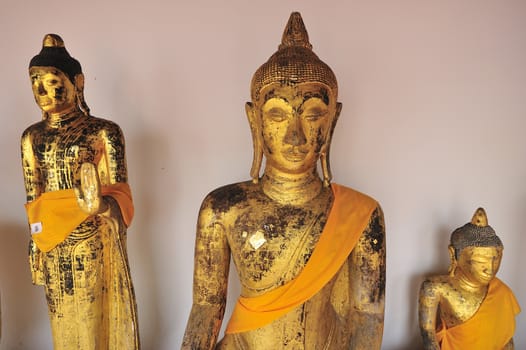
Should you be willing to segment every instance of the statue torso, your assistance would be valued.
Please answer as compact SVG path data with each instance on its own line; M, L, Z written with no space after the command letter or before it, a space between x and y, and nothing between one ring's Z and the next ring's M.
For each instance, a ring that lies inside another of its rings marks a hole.
M99 174L101 183L105 184L109 182L107 165L111 166L105 154L105 146L111 143L113 148L125 150L120 130L116 124L103 119L84 115L80 114L65 121L59 125L51 126L47 121L42 121L31 126L23 133L23 161L33 164L24 164L24 167L31 168L33 173L26 177L26 181L30 182L37 196L41 193L46 192L73 188L75 173L82 163L87 162L99 165ZM24 138L32 146L30 151L24 148Z
M478 295L461 290L456 287L449 276L437 276L435 279L435 285L439 292L440 296L439 311L439 317L445 324L447 328L450 328L463 323L475 315L485 298L485 294ZM437 322L437 327L441 327L440 322Z
M246 182L221 188L211 193L212 205L226 237L241 285L241 294L246 297L261 295L282 285L295 278L305 265L313 251L322 232L332 204L333 198L331 190L326 188L313 200L301 205L282 205L266 196L259 185ZM268 325L255 330L226 336L219 348L228 349L260 349L281 348L285 345L291 349L318 348L316 344L326 342L334 328L337 317L331 303L331 293L335 283L344 283L348 286L347 274L338 279L338 275L308 302L295 308L287 314Z
M221 213L219 222L223 227L234 262L237 268L242 288L242 294L247 297L259 295L282 285L294 278L301 270L311 255L325 224L332 202L332 194L330 189L326 189L314 200L302 205L282 205L266 196L259 185L246 182L225 187L216 191L211 195L215 198L214 204Z

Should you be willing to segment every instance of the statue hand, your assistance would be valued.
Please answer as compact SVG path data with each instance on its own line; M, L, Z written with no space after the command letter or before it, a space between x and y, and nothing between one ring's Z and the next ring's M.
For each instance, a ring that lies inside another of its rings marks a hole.
M43 265L41 260L42 258L42 254L32 239L31 239L29 243L29 262L32 280L33 285L45 285L45 277L43 269Z
M95 215L105 211L107 209L107 205L104 201L101 192L101 187L99 177L95 165L91 163L83 163L80 168L79 174L79 180L74 188L75 193L77 198L77 202L80 208L89 215Z

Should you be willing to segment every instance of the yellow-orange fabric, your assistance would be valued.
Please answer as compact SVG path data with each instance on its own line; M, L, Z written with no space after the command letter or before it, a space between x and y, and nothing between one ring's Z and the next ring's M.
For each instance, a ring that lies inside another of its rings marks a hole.
M515 317L520 311L520 307L511 289L500 280L496 278L490 282L487 294L479 309L470 319L463 323L448 329L444 327L437 333L437 339L441 345L441 350L466 350L470 349L483 350L502 350L513 336L515 329Z
M332 279L346 260L363 232L367 227L372 213L378 205L375 200L354 190L333 183L332 188L334 199L325 227L308 262L296 278L282 286L257 297L239 297L231 318L226 329L226 333L239 333L259 328L269 323L310 299Z
M115 184L106 186L102 186L101 192L103 196L110 196L114 198L117 202L120 208L121 214L126 227L130 226L133 219L134 213L134 209L132 197L131 193L131 189L127 183L117 183Z
M32 231L32 238L39 249L44 252L49 251L67 238L69 234L85 220L90 216L84 212L79 208L74 190L72 189L63 190L48 192L44 193L35 200L25 204L28 219L30 226L38 225L38 232ZM121 210L122 216L126 226L129 226L133 217L134 211L130 188L127 183L119 183L101 187L102 196L111 196L115 198Z

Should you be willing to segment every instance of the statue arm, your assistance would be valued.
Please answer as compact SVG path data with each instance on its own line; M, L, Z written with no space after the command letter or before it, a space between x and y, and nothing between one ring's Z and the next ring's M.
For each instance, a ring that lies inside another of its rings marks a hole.
M97 164L86 163L82 163L79 170L77 184L74 188L77 194L77 198L80 208L87 213L91 215L101 214L116 219L120 226L124 227L120 213L116 201L110 197L103 197L101 193L101 186L113 184L120 182L127 182L127 171L125 158L124 139L123 135L119 127L114 123L105 121L109 124L98 133L98 139L95 143L102 142L101 156Z
M41 191L39 185L41 182L39 178L39 174L37 170L36 158L34 155L32 137L32 135L27 129L22 136L21 141L21 148L22 164L24 180L26 192L26 198L27 202L33 201L40 195Z
M100 138L102 139L104 146L102 156L98 164L98 173L100 177L100 181L102 185L108 185L118 183L127 183L127 170L125 154L125 143L123 134L118 125L110 122L109 126L101 131Z
M380 349L382 341L384 313L385 279L385 261L386 257L385 238L385 226L381 209L379 206L373 213L370 220L369 227L364 231L350 256L350 276L351 306L350 325L352 337L350 349Z
M26 194L26 198L27 202L33 201L40 195L41 191L39 187L40 182L38 178L38 173L36 163L36 159L34 155L32 141L32 137L30 132L26 130L22 136L21 143L21 148L22 164ZM41 252L31 238L29 242L28 253L29 262L32 279L32 283L36 285L44 285L45 283L41 260Z
M220 329L225 309L230 258L230 251L226 236L225 229L221 223L217 221L216 216L208 200L205 200L201 208L198 221L195 248L193 294L193 303L183 340L182 349L214 349Z
M424 348L427 350L439 350L440 347L436 338L436 323L438 307L439 307L440 297L436 284L432 280L426 279L422 284L420 289L418 306L419 322L420 330L424 344Z

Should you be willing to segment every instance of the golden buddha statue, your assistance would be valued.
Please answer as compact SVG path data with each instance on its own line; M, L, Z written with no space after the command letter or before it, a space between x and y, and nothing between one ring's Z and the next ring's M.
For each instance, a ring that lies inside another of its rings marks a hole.
M42 51L30 61L29 72L35 99L44 114L42 120L28 127L21 137L22 162L28 203L26 207L31 233L29 257L33 283L45 287L54 345L54 350L87 349L139 349L139 344L135 298L127 260L126 241L126 229L133 217L133 205L127 179L124 139L120 128L113 122L91 116L83 95L84 79L79 62L70 56L58 34L47 34L44 39Z
M246 103L246 110L253 137L254 155L250 181L228 185L214 190L203 200L198 219L195 252L193 303L182 345L186 349L380 349L383 330L385 275L385 239L383 215L378 203L370 197L346 187L330 183L329 150L333 131L342 106L337 101L337 83L333 71L313 53L300 13L292 13L277 52L255 72L251 86L252 102ZM217 343L225 309L229 266L231 257L236 267L241 286L241 293L223 339ZM263 175L259 173L264 154L266 160ZM321 161L322 178L318 175L317 162Z
M451 263L448 275L441 275L428 278L422 283L419 298L419 324L424 343L426 349L458 350L473 349L481 350L514 349L513 338L515 327L515 315L521 311L511 289L496 277L501 261L503 249L502 242L488 222L484 208L478 208L475 213L471 222L457 229L452 233L449 248Z

